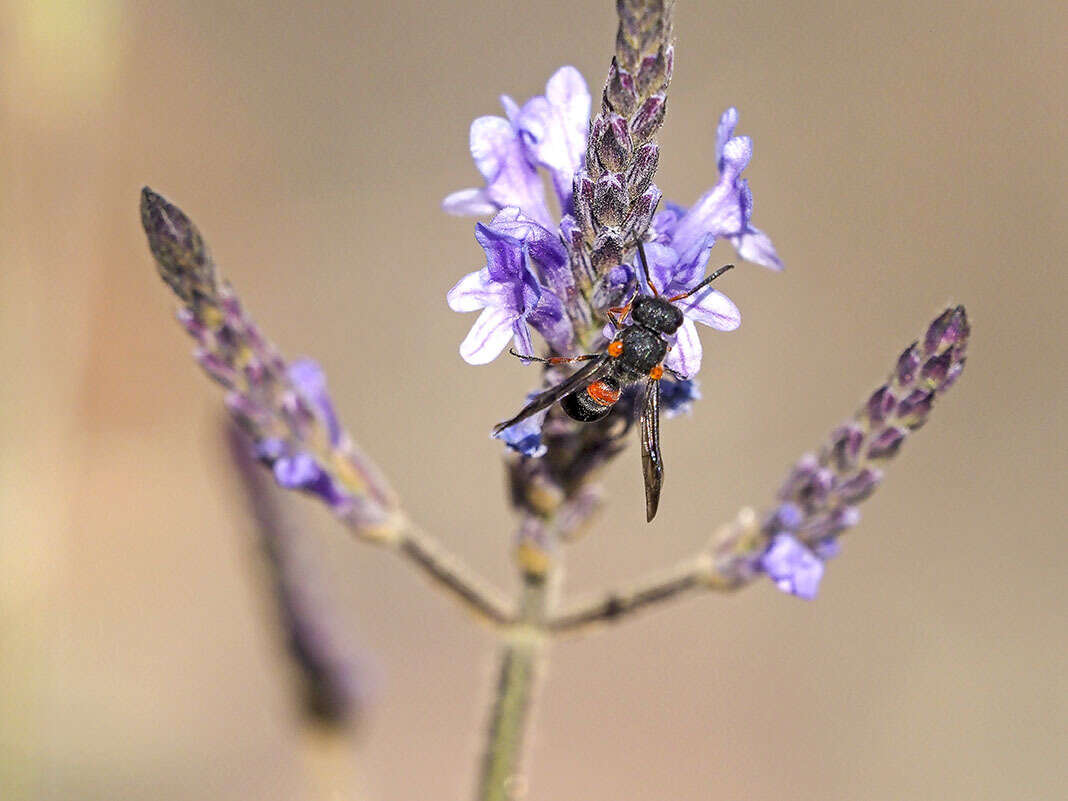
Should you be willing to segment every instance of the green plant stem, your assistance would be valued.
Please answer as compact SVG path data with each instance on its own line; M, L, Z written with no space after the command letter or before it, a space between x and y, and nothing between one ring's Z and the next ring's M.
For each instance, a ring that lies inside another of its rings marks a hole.
M525 576L520 600L518 621L503 633L499 654L498 679L491 710L476 799L480 801L509 801L523 795L523 778L521 772L523 746L539 670L543 665L548 634L545 625L550 609L551 576Z

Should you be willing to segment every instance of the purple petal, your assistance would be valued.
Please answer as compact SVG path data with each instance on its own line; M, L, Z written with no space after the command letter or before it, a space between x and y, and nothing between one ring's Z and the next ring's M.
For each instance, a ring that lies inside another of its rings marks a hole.
M695 400L702 399L697 379L674 380L666 378L660 382L661 394L661 404L665 417L671 418L691 411Z
M513 127L517 127L515 124L520 111L520 107L512 97L508 95L500 95L499 100L505 111L506 117L512 123Z
M720 179L719 183L699 199L695 205L685 214L676 227L672 245L679 253L681 262L688 263L695 261L705 244L705 237L710 234L715 237L736 235L743 231L747 221L743 217L743 194L737 182Z
M473 365L486 364L495 359L505 347L513 335L513 323L517 317L515 313L497 308L487 308L481 314L460 346L460 354L464 360Z
M545 204L544 189L536 169L527 159L518 135L509 121L501 117L488 116L478 118L472 123L470 135L470 147L476 166L487 182L486 197L499 207L516 206L545 226L552 226L551 217Z
M737 125L739 116L736 108L732 107L726 110L721 117L717 129L715 152L717 164L719 171L723 172L723 158L724 148L727 142L733 135L734 130Z
M323 471L314 458L307 453L299 453L291 457L283 457L276 460L273 466L273 470L278 484L284 488L291 489L301 489L318 481Z
M740 256L747 261L762 265L777 271L783 270L784 266L777 254L776 250L769 237L760 230L751 226L740 236L731 237L731 241Z
M566 66L559 69L547 82L545 95L534 97L523 106L516 119L516 126L522 134L526 150L537 163L551 171L554 185L563 208L568 209L574 175L582 165L586 147L591 99L584 79L574 67Z
M669 201L665 201L660 209L654 216L651 224L652 234L650 241L661 242L667 244L671 242L679 220L687 213L685 208Z
M685 378L691 378L700 370L702 358L702 347L694 323L688 319L683 322L677 334L675 343L666 358L664 364Z
M525 244L533 264L546 286L563 296L570 292L575 282L568 263L567 252L558 235L544 227L515 207L502 209L488 226L495 231L513 238Z
M790 534L779 534L774 537L770 546L761 558L761 567L776 584L780 590L808 600L815 598L823 572L823 563L807 548Z
M479 216L493 213L498 209L497 205L490 200L484 188L469 188L452 193L443 200L442 207L447 213L459 216Z
M277 483L285 489L299 489L317 495L329 504L335 510L350 508L353 501L352 497L342 491L311 455L302 452L290 457L279 458L273 465L273 470Z
M480 223L476 227L476 239L482 247L487 257L486 270L490 281L511 288L514 294L520 291L526 270L523 243L519 240L490 226ZM514 310L519 311L517 306Z
M515 349L518 353L526 355L534 355L534 347L526 321L522 318L516 318L512 324L513 338Z
M318 411L320 417L327 427L328 437L332 445L338 445L341 437L341 428L328 392L325 374L317 362L309 358L294 360L287 369L287 374L295 389L308 405Z
M748 136L732 137L726 141L718 158L720 172L723 179L732 181L740 175L752 158L752 141Z
M526 313L525 318L542 336L557 353L565 354L570 352L574 337L574 330L563 303L554 293L547 291L543 291L534 307Z
M470 273L460 280L447 294L447 301L450 308L457 312L471 312L490 306L501 306L504 302L505 294L501 292L501 287L493 283L489 278L488 271L484 269Z
M731 331L737 329L741 322L740 312L733 302L725 295L709 286L701 290L698 294L676 302L687 318L702 323L720 331Z
M490 437L502 440L511 449L530 457L540 457L546 452L547 448L542 441L541 432L544 421L548 413L548 409L528 417L522 421ZM527 398L528 403L537 393L532 393Z
M692 258L686 261L680 259L675 268L673 278L669 286L663 292L669 296L683 293L699 283L704 274L716 238L711 234L705 234L702 240L696 248L691 248Z
M645 279L651 280L659 292L666 294L670 293L675 285L675 274L678 263L678 254L673 248L666 245L650 242L643 246L647 258L650 276L641 276L643 294L652 294L648 286L645 286ZM641 275L641 271L637 266L641 262L636 260L636 274Z

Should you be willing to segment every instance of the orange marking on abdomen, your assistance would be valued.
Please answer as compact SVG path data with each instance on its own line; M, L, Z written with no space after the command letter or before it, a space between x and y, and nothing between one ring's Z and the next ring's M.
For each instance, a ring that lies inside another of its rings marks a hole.
M612 357L617 357L621 355L623 351L623 346L622 342L617 340L610 343L607 349L608 354Z
M604 406L610 406L617 402L621 393L619 389L612 386L603 381L595 381L588 386L586 391L594 401Z

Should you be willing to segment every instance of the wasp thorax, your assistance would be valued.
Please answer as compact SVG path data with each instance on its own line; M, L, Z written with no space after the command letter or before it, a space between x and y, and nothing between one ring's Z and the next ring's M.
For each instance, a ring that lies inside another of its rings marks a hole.
M666 299L659 297L652 297L641 295L634 300L631 312L633 320L637 323L664 334L674 334L684 320L682 312Z

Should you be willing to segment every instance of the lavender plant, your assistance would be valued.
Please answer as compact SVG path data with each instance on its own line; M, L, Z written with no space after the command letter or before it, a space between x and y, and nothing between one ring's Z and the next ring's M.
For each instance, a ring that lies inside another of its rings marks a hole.
M734 591L766 575L784 592L812 599L841 535L858 523L858 505L878 488L885 468L963 370L970 329L963 306L947 308L898 358L885 382L818 450L799 459L761 512L746 506L689 560L623 588L564 605L556 597L566 544L580 535L605 498L596 476L624 448L637 416L649 426L635 391L621 392L597 421L579 422L551 403L496 433L506 446L510 499L519 519L514 542L521 591L511 603L411 521L375 464L357 448L338 420L321 370L310 360L287 361L259 331L219 274L196 227L177 207L146 187L142 194L142 219L160 274L180 299L179 320L197 343L196 360L225 390L229 411L249 436L254 454L280 485L321 499L359 539L393 549L495 632L499 643L499 676L490 713L476 796L483 801L512 797L520 780L522 747L534 688L550 639L630 618L634 613L698 591ZM769 237L752 225L753 196L742 174L753 154L750 138L735 134L739 114L732 107L722 115L713 146L719 179L688 208L664 201L654 179L674 57L671 2L619 0L616 46L597 112L590 121L591 96L577 70L564 66L549 78L545 93L520 104L504 96L504 117L480 117L470 126L471 153L485 184L448 195L443 206L453 214L492 215L474 231L486 264L460 279L446 298L456 312L481 312L459 350L472 365L492 362L511 342L514 353L543 365L535 393L567 381L571 360L608 353L632 323L627 315L637 297L682 296L701 286L718 243L725 239L739 259L780 271L782 264ZM723 332L738 328L741 314L729 298L709 285L677 301L682 319L651 379L667 416L686 411L700 398L701 345L695 322ZM639 245L648 257L648 270L640 269Z

